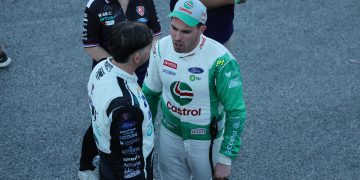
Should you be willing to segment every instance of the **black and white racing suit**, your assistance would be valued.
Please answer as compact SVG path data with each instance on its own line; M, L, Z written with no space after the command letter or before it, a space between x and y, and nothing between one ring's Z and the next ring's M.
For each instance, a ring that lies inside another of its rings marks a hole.
M92 123L93 131L97 146L100 152L100 166L99 170L101 179L152 179L152 154L154 146L154 129L152 121L152 117L149 106L141 89L137 83L137 78L135 74L130 75L113 64L109 58L96 65L91 74L88 84L88 88L89 104L92 116Z

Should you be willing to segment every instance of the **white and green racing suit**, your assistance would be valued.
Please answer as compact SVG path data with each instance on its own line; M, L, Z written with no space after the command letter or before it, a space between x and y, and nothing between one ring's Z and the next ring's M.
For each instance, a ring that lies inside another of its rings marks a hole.
M162 114L160 132L159 163L161 179L187 179L192 176L195 179L210 179L212 175L209 157L209 149L211 141L210 124L214 120L218 130L214 143L212 151L212 155L213 167L218 162L231 166L231 162L238 154L241 142L240 137L242 132L246 114L242 91L242 83L240 71L237 62L231 53L221 44L201 34L199 43L194 50L188 53L178 53L174 51L172 41L170 36L165 37L155 43L150 56L150 63L146 77L143 85L143 91L147 99L154 118L156 117L158 103L160 99Z

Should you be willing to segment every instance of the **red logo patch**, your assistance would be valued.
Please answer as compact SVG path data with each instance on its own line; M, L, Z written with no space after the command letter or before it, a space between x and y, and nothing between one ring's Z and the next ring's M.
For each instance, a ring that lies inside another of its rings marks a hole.
M202 42L200 44L200 49L202 49L205 43L206 39L205 37L202 37Z
M144 6L137 6L136 10L139 15L142 16L143 16L145 11Z
M177 64L173 62L166 60L164 60L163 65L170 67L170 68L177 69Z

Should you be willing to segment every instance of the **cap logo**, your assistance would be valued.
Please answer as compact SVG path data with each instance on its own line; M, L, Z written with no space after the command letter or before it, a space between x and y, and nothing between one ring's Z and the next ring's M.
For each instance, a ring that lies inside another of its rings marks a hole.
M183 12L188 13L190 15L193 13L189 10L182 7L179 7L179 10Z
M194 7L192 6L194 6L192 1L187 1L184 3L184 7L187 9L190 9Z

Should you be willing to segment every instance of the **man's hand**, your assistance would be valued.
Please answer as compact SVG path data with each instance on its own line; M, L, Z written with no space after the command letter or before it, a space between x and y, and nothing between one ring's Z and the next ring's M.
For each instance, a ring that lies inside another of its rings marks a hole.
M217 180L226 180L230 175L231 171L231 167L230 165L226 165L219 163L217 163L215 167L215 172L214 179Z

